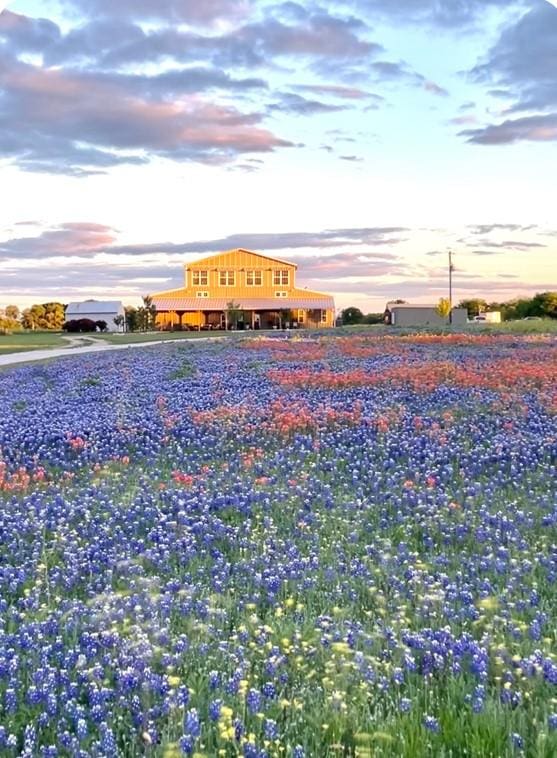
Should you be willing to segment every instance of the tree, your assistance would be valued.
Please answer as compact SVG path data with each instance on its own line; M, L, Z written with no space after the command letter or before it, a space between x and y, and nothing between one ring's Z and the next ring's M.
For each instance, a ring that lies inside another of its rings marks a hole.
M553 318L557 318L557 292L546 292L542 293L537 293L531 301L531 315L536 316Z
M355 307L348 307L342 311L341 317L343 325L348 325L361 324L364 320L364 316L362 312L359 308Z
M486 301L480 298L473 298L469 299L461 300L458 307L462 308L466 308L468 313L468 318L471 319L483 312L487 309L487 305Z
M5 309L5 317L12 320L16 321L19 319L20 313L18 306L14 305L8 305Z
M289 326L292 322L292 310L284 308L278 311L279 323L279 327L280 329L284 328L288 323Z
M154 304L150 295L142 296L143 304L143 310L144 312L143 317L146 330L154 330L156 326L156 320L157 312L156 305Z
M8 305L4 310L0 310L0 329L9 331L21 329L21 324L18 319L19 313L17 306L12 306Z
M102 320L99 320L95 321L96 328L101 332L105 332L107 331L107 327L108 325L106 321Z
M532 310L532 303L531 299L523 298L519 298L508 302L509 310L509 319L522 319L530 316L537 315Z
M450 302L448 298L440 298L438 303L436 307L436 311L439 316L443 318L448 318L451 312L451 306Z
M113 320L114 324L117 326L118 330L122 329L125 323L125 317L122 315L117 315Z
M233 301L229 301L226 305L225 312L225 329L228 329L230 325L232 328L236 329L240 317L243 313L241 305Z
M56 302L50 302L42 304L34 304L29 308L24 310L22 316L22 323L25 329L30 329L54 330L58 331L62 329L65 319L65 307L62 303Z
M91 319L85 318L80 319L75 319L68 321L64 323L62 329L70 333L95 332L97 328L97 323Z
M138 313L138 309L132 306L125 306L125 317L126 327L127 331L132 332L137 331L140 327L140 323Z
M22 323L25 329L35 330L39 328L39 324L44 318L45 311L43 306L38 305L34 305L24 310L22 316Z
M363 317L363 321L362 323L371 325L380 324L384 323L384 313L369 313Z

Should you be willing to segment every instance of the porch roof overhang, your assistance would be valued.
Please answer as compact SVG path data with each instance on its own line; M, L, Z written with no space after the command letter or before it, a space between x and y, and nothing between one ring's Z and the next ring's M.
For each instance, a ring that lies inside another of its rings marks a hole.
M240 310L261 311L269 310L273 311L287 309L301 309L305 310L314 309L328 310L334 308L334 301L332 297L312 298L197 298L175 298L153 297L153 302L158 312L171 312L226 311L229 303L233 302L238 305Z

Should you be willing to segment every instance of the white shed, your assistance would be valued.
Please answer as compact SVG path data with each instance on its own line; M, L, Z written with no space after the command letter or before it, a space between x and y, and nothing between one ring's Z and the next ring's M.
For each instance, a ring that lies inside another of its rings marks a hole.
M402 304L390 302L386 305L385 317L390 324L402 327L417 327L421 326L436 327L448 325L449 317L442 317L438 314L436 305L432 304ZM461 326L467 323L467 309L456 307L452 309L452 324L455 326Z
M75 302L69 303L66 309L65 317L66 321L82 319L90 319L94 321L105 321L107 325L107 330L113 332L122 331L122 327L117 327L113 320L118 316L125 316L125 311L122 302L118 301L107 301L87 300L82 302Z

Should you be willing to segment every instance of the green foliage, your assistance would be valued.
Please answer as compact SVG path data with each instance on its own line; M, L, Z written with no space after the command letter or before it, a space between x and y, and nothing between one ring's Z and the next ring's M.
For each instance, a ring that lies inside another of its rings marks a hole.
M451 312L451 304L448 298L444 298L440 298L436 307L436 311L439 316L443 318L447 318Z
M557 319L557 292L553 291L538 293L531 298L516 298L512 300L500 303L495 301L486 303L486 300L478 299L462 300L459 305L468 309L468 314L471 318L478 314L478 306L483 311L499 311L503 321L516 320L532 317Z
M72 333L82 333L86 332L88 333L95 332L97 328L97 322L87 318L83 318L81 319L73 319L64 323L62 329L67 332Z
M132 306L125 306L125 316L126 330L129 332L134 332L139 330L141 321L138 313L138 309Z
M91 376L84 379L80 382L80 386L84 387L88 387L101 386L102 382L99 376Z
M470 299L465 299L460 301L458 305L459 308L466 308L468 313L468 318L471 319L477 316L484 311L488 310L487 302L483 299L479 298L472 298ZM497 309L488 309L491 310L499 310Z
M363 317L362 323L371 325L384 324L384 313L369 313Z
M196 367L188 360L184 359L179 367L172 372L169 377L171 380L184 379L190 378L196 375L197 371Z
M343 325L348 325L359 324L364 322L364 315L360 309L356 307L348 307L342 311L341 317Z
M13 305L9 305L4 309L0 309L0 332L5 334L15 330L20 330L22 326L19 320L19 310L17 306Z
M61 330L65 321L65 307L62 303L56 302L50 302L42 304L34 304L29 308L24 310L22 314L22 324L25 329L36 330L36 329L57 331Z
M157 311L156 310L156 306L153 304L151 296L147 295L142 297L143 305L136 309L137 329L141 331L151 331L155 329ZM136 329L130 329L130 331L134 331Z
M234 328L236 328L241 316L244 315L240 304L233 302L235 301L230 301L226 303L225 314L225 321L227 328L230 324Z
M544 292L535 295L531 302L531 307L532 313L528 315L543 317L557 318L557 292Z

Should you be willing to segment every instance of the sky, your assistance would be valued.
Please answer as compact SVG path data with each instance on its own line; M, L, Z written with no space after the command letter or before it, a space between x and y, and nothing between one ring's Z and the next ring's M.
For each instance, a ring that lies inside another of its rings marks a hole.
M354 305L366 312L382 311L387 300L399 298L418 303L435 302L447 294L448 250L454 254L454 300L478 296L495 302L557 288L557 228L555 179L557 156L557 3L541 0L66 0L0 0L0 99L0 306L97 298L137 304L142 295L182 286L185 262L238 246L298 263L298 285L333 294L338 309Z

